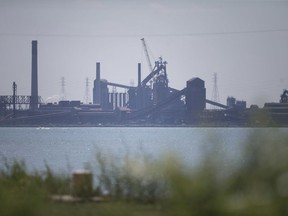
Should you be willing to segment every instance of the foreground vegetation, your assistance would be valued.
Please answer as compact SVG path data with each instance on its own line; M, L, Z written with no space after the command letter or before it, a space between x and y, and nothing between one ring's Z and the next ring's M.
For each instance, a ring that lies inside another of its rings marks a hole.
M99 203L92 202L85 198L82 202L57 202L52 200L51 196L57 194L72 194L71 187L71 176L55 174L47 167L44 173L32 173L27 171L24 163L17 162L11 163L3 161L0 173L0 216L30 216L37 215L41 216L52 215L58 216L73 215L97 215L101 216L126 215L153 215L157 216L168 215L215 215L249 215L253 216L288 215L288 135L272 129L270 134L265 134L260 131L253 133L245 143L236 165L231 166L232 161L219 153L212 148L207 152L201 163L192 169L183 164L175 157L169 156L158 161L152 160L146 156L135 158L127 156L121 163L100 153L96 155L98 169L93 171L97 179L92 196L102 197L104 201Z

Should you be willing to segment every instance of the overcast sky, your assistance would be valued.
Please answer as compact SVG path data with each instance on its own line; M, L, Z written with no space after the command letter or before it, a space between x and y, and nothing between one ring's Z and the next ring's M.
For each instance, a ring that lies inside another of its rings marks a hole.
M240 100L246 100L248 105L255 104L262 106L264 102L278 102L283 89L288 88L288 0L190 0L138 0L24 0L0 0L0 95L12 95L12 81L17 82L19 95L29 95L31 84L31 40L38 40L38 60L39 94L46 100L61 94L61 77L65 77L65 87L66 99L84 101L85 91L85 80L87 76L90 81L90 97L92 98L93 81L95 77L96 62L101 62L101 77L111 82L130 85L137 82L137 62L142 63L143 77L150 73L140 38L144 37L149 48L149 55L154 62L160 56L168 62L167 70L170 87L180 89L184 88L188 79L198 77L205 81L207 98L211 100L213 93L213 74L218 73L218 90L220 97L220 102L225 103L228 96L233 96Z

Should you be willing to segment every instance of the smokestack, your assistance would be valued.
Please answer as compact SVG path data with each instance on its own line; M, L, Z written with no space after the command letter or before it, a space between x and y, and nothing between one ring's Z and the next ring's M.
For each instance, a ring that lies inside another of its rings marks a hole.
M141 63L138 63L138 86L141 86Z
M93 97L93 104L101 104L101 88L100 71L100 64L98 61L96 64L96 79L94 80Z
M96 79L99 80L100 80L100 64L98 61L96 64Z
M38 108L38 71L37 54L37 40L33 40L32 43L32 64L31 81L31 93L30 108L33 112L34 111Z

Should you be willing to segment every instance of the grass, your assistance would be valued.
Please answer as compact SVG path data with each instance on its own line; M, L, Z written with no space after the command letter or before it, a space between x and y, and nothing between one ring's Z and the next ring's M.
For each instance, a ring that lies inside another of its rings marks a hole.
M54 194L71 194L71 178L67 176L61 176L54 174L47 165L46 173L28 173L24 163L16 162L10 164L6 162L0 172L0 216L6 216L37 215L41 216L52 215L58 216L73 215L94 215L98 216L129 215L153 215L157 216L168 215L186 216L195 215L199 216L214 215L243 215L252 216L288 215L288 135L272 129L270 133L264 133L256 130L243 145L239 165L231 167L226 164L230 162L212 151L208 152L202 162L196 167L190 169L181 164L179 160L172 156L156 161L144 156L140 158L127 157L120 163L100 153L96 154L98 170L96 174L98 183L93 192L94 195L102 196L109 201L101 203L84 202L76 203L55 202L49 198Z

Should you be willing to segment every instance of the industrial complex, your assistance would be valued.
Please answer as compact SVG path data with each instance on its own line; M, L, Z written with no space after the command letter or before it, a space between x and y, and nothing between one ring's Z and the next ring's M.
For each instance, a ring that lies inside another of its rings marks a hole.
M284 90L280 97L280 101L276 103L266 103L262 109L254 105L247 108L245 101L238 101L233 97L227 97L227 104L221 104L215 101L209 100L206 97L205 81L198 77L192 78L186 82L182 89L175 89L169 86L166 69L168 63L160 57L152 66L147 50L147 48L144 38L142 40L150 70L148 76L142 78L141 64L135 65L135 72L138 76L138 81L136 86L129 86L118 83L113 83L101 77L105 74L101 71L100 61L96 63L96 70L93 91L93 103L85 104L80 101L74 101L62 100L57 103L44 103L42 99L38 94L38 82L37 41L32 41L31 95L17 95L17 84L13 82L13 94L0 96L0 126L6 126L28 125L47 126L140 126L236 126L288 126L288 91ZM212 105L218 109L206 109L207 104Z

